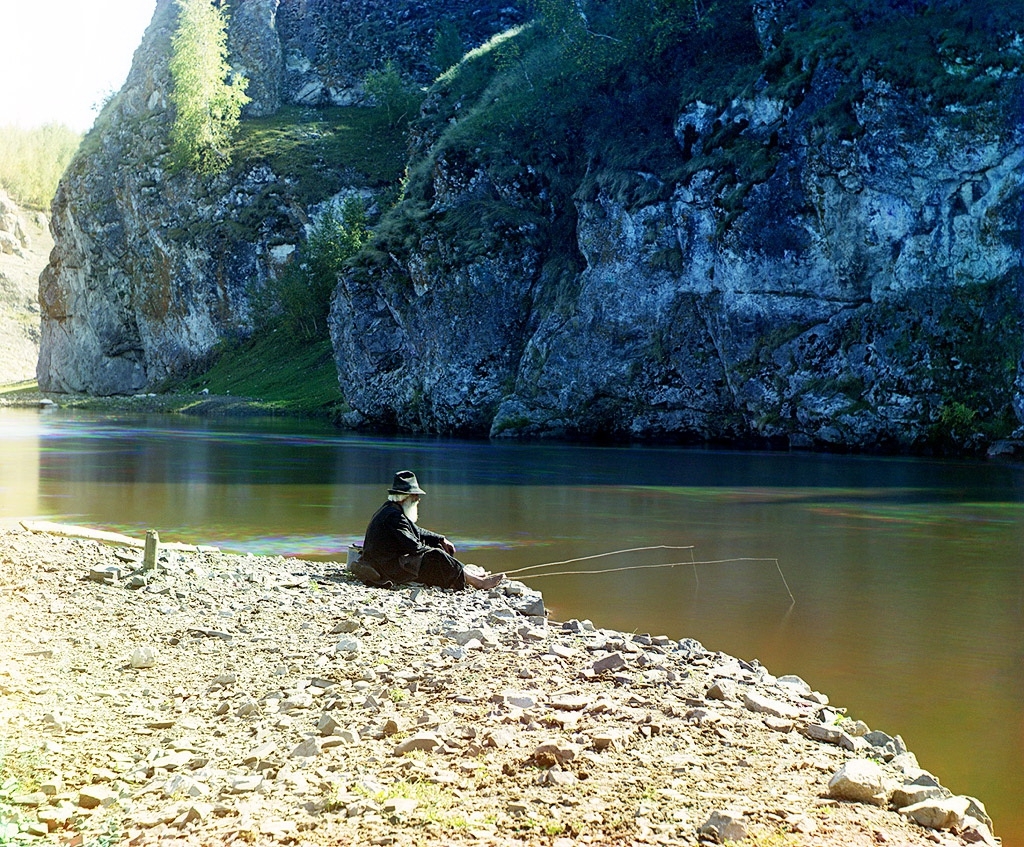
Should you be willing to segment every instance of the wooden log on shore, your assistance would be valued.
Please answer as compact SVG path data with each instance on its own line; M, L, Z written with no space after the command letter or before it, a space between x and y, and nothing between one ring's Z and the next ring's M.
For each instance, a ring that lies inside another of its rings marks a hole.
M29 532L89 540L120 547L127 547L144 551L146 547L146 540L108 531L44 521L32 521L22 520L20 525ZM160 549L186 552L220 552L218 547L160 541Z

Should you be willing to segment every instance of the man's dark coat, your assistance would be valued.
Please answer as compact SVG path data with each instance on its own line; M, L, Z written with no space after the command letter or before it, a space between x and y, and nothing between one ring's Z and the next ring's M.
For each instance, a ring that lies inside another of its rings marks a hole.
M458 583L462 581L461 564L447 554L442 547L444 537L436 533L420 528L407 517L399 503L387 500L378 510L371 519L365 534L362 559L380 573L382 577L396 584L414 581L423 581L429 584L438 584L432 579L421 579L421 569L425 555L430 553L429 561L445 570L453 570L452 565L458 565ZM438 558L438 554L451 561L447 563L433 562ZM448 583L442 587L462 587ZM446 575L445 582L450 582Z

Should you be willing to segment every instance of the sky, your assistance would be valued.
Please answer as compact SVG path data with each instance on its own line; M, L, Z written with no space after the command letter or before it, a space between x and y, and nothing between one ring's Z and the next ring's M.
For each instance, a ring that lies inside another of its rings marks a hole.
M62 123L77 131L89 130L97 115L97 108L111 92L119 90L127 77L133 55L154 13L157 0L0 0L0 54L5 72L0 91L0 125L12 124L28 129L52 122Z

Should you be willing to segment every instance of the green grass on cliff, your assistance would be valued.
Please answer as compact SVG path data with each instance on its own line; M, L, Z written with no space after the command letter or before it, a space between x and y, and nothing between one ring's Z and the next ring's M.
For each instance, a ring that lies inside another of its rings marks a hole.
M404 171L406 160L405 128L396 125L383 107L331 107L317 108L283 107L273 117L245 120L240 124L231 155L234 162L247 165L264 160L278 174L294 182L297 198L306 206L320 202L348 186L364 184L369 187L380 188L396 183Z
M341 409L342 402L332 348L328 340L303 345L282 337L280 330L266 333L222 350L208 370L179 384L167 387L166 391L199 393L204 390L217 397L231 396L246 400L246 409L274 414L284 414L311 417L332 417Z

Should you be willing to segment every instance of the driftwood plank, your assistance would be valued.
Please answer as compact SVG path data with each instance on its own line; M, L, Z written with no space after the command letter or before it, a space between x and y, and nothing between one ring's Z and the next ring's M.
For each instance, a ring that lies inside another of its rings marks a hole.
M27 530L36 533L91 540L111 545L144 550L146 541L118 533L90 528L44 521L21 521L21 525ZM220 552L216 547L160 541L160 549L188 552Z

